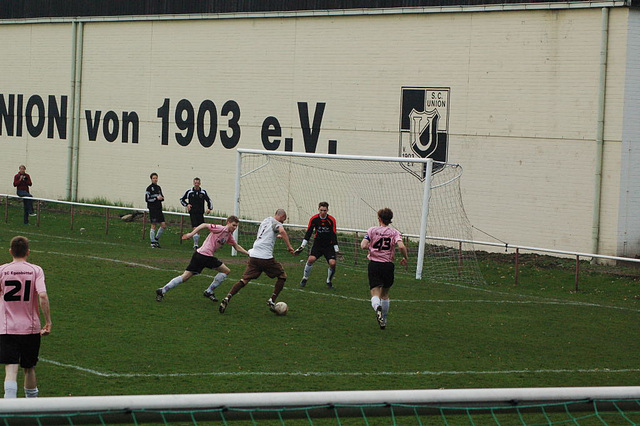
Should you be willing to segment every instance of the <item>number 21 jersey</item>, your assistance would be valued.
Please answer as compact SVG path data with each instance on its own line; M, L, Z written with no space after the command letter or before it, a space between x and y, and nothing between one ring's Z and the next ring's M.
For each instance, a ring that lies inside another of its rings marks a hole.
M24 261L15 261L0 266L0 309L0 334L16 334L23 335L40 333L41 325L38 306L38 293L46 293L44 273L41 267Z

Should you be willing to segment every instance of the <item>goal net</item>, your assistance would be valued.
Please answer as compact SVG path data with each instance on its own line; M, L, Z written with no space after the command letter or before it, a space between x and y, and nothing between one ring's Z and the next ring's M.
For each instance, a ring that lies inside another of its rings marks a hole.
M5 425L30 424L62 425L99 424L103 425L120 424L209 425L213 424L316 425L382 424L405 425L584 425L640 425L640 392L638 387L586 387L582 388L546 388L402 390L269 393L145 395L40 398L33 400L24 398L0 400L0 419Z
M391 208L395 214L391 225L401 232L410 253L410 263L404 271L398 266L397 273L414 273L419 280L423 276L433 281L481 284L485 282L480 272L472 243L472 228L464 209L460 192L461 165L445 163L434 163L430 160L405 159L397 157L371 157L246 150L238 150L236 185L236 213L241 219L258 222L271 215L279 208L284 208L288 215L287 228L294 246L301 241L310 218L318 212L318 202L325 201L329 203L329 214L336 218L340 250L344 257L340 267L367 269L366 252L360 249L360 243L367 229L377 225L377 210L386 207ZM415 168L416 163L423 163L423 177L409 171ZM245 241L249 246L253 241Z

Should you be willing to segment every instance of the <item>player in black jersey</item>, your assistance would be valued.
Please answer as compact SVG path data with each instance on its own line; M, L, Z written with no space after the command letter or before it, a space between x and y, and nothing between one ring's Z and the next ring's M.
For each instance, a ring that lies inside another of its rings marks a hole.
M157 183L158 181L158 174L154 172L150 174L151 184L146 188L145 197L149 211L151 226L150 234L151 248L159 248L159 239L166 227L166 224L163 212L162 205L164 198L161 188ZM160 224L160 228L156 231L157 224Z
M204 222L205 206L206 205L206 214L210 213L212 209L212 203L210 198L205 190L201 188L201 182L200 178L196 177L193 180L193 187L185 192L185 193L180 200L181 204L186 207L190 215L191 224L194 229ZM194 249L199 248L199 234L197 233L193 235Z
M337 242L336 227L336 222L335 218L328 214L329 205L327 201L319 202L318 213L310 218L306 233L301 245L293 254L300 254L314 233L314 242L309 256L304 269L304 274L300 284L301 288L306 285L313 265L318 258L324 256L329 265L326 282L329 289L333 288L332 280L335 274L336 266L336 257L339 256L339 247Z

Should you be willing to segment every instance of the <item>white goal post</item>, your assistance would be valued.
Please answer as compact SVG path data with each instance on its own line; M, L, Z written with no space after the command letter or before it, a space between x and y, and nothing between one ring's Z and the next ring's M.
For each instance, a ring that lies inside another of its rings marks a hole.
M461 176L460 165L435 162L431 159L284 152L244 149L238 149L235 197L235 214L242 219L258 221L274 213L277 208L284 208L288 214L288 226L305 228L310 217L317 213L318 202L327 200L330 204L329 213L337 218L339 231L362 235L368 228L377 224L376 211L387 206L395 212L392 226L417 243L418 251L415 261L415 278L421 279L423 274L429 226L430 204L433 188L447 185ZM409 168L422 170L422 173L409 172ZM445 177L444 169L451 170L450 177ZM460 221L456 221L450 227L460 227ZM434 234L435 238L452 236ZM441 182L433 182L436 175ZM443 211L442 215L451 214ZM464 214L463 208L458 212Z
M256 425L258 419L277 419L283 424L282 410L289 410L289 418L301 417L311 424L313 418L342 416L349 417L376 416L389 416L391 406L393 415L414 415L418 412L431 416L434 425L443 414L439 409L448 407L466 414L464 419L468 423L470 411L486 408L493 414L499 408L527 407L536 404L551 404L542 406L544 413L566 409L558 403L566 402L581 403L580 410L593 410L593 401L611 401L614 411L619 412L626 407L635 413L640 396L640 386L619 387L580 387L461 389L439 389L291 392L249 393L98 396L0 399L0 417L8 424L129 424L133 422L160 423L168 424L169 420L199 424L193 420L196 413L206 425L211 421L250 420ZM522 418L518 418L518 424L524 424Z

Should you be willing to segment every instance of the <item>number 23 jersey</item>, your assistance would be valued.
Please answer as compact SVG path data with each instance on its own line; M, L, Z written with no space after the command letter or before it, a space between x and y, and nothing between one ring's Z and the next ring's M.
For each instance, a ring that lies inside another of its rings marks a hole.
M369 247L368 259L377 262L393 262L395 257L395 247L397 243L401 238L400 232L387 226L376 226L368 229L367 234L370 242Z

